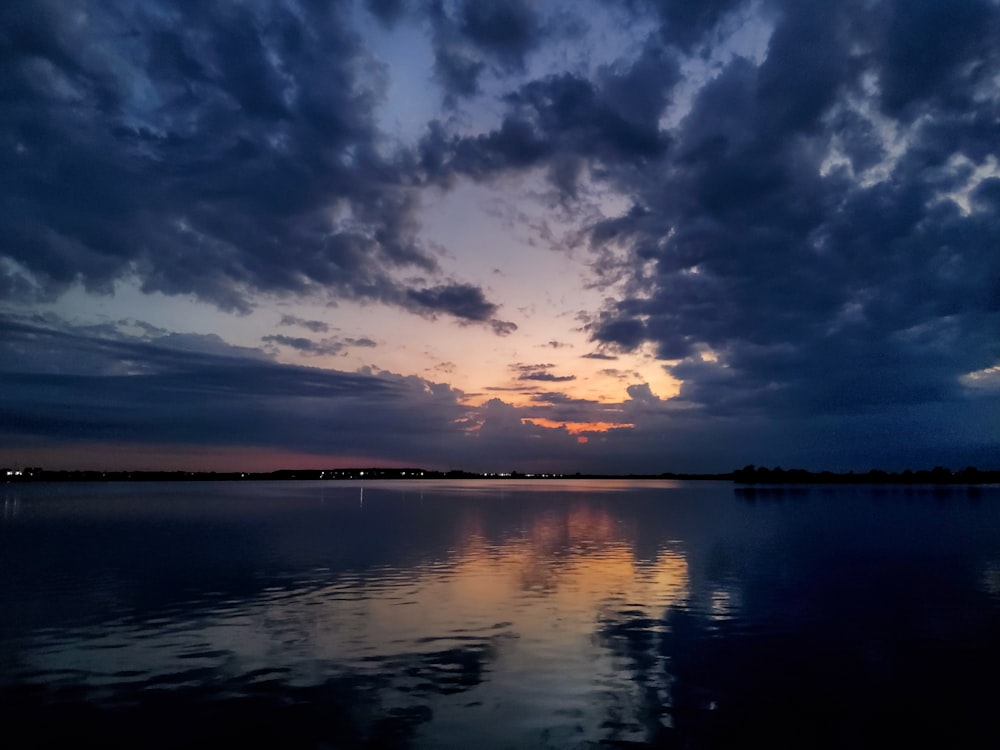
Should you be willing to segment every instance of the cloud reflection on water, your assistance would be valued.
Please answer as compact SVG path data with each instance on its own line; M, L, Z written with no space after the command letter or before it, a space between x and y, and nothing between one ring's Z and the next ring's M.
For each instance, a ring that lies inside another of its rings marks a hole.
M973 689L976 677L1000 666L995 561L1000 558L996 504L967 498L838 488L748 500L726 484L647 483L608 487L481 483L467 493L457 485L366 483L363 506L355 484L25 487L17 516L0 526L5 565L0 574L0 653L3 717L19 726L50 716L44 739L55 745L74 726L120 746L152 738L152 746L178 746L191 738L176 726L155 739L141 734L176 712L205 718L218 742L240 741L259 731L286 747L456 746L476 732L481 746L647 746L730 747L740 737L782 746L849 747L860 736L945 736L949 720L961 720L960 738L983 726L995 689Z

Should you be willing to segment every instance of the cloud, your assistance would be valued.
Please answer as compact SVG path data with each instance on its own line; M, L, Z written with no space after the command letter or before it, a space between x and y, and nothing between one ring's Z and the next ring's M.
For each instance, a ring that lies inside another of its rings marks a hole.
M606 345L611 345L624 350L633 350L646 338L645 325L641 320L633 318L613 318L601 322L597 327L593 337Z
M268 363L272 360L266 353L254 348L230 345L216 334L201 334L172 332L134 320L86 326L73 326L52 315L35 314L28 316L0 316L0 360L4 371L40 376L68 374L98 378L117 375L140 374L163 368L182 368L192 357L226 364L236 360Z
M623 370L615 368L606 368L599 371L602 375L620 380L629 379L633 379L640 376L636 372L628 370Z
M266 343L275 344L292 348L305 353L320 354L334 354L338 353L343 349L343 345L338 342L334 342L329 346L321 342L317 342L304 337L293 337L285 335L268 335L260 339Z
M499 336L507 336L515 332L518 327L515 323L509 321L493 320L490 321L490 325L495 334Z
M518 376L518 380L553 382L568 382L576 379L575 375L558 376L548 372L536 371L531 372L525 372Z
M499 306L487 300L481 288L467 284L451 283L428 288L407 290L402 304L413 311L430 316L445 313L465 322L488 322L497 335L507 335L517 329L516 324L493 318Z
M463 0L454 4L447 4L439 0L434 0L428 4L428 16L432 29L432 39L435 58L434 68L437 78L445 93L445 103L453 106L460 99L471 97L479 93L481 76L492 66L507 74L524 70L526 56L540 45L548 34L534 3L523 0Z
M587 326L594 340L611 351L632 351L648 344L685 382L679 399L720 411L796 409L835 413L897 403L941 403L956 397L960 375L995 365L1000 353L986 323L997 315L998 261L985 249L999 219L990 179L972 180L992 163L987 133L1000 112L1000 101L991 82L1000 71L1000 54L989 43L1000 22L996 3L973 2L951 15L945 2L922 2L914 12L898 1L864 5L827 3L806 10L794 2L767 3L767 17L751 20L771 37L760 60L738 55L721 59L715 73L698 86L678 125L665 132L660 120L679 80L680 63L700 45L716 44L751 5L727 1L704 3L629 3L625 14L650 14L661 26L630 62L621 61L590 77L568 72L531 80L510 93L499 126L484 134L456 137L434 124L421 146L427 173L438 180L457 173L480 179L545 168L555 189L572 200L586 168L631 204L623 213L589 224L595 274L619 294ZM963 211L955 196L966 189L972 211ZM844 371L844 361L863 363Z
M475 136L450 136L440 122L432 122L420 145L421 163L431 180L446 182L457 174L483 181L513 171L545 166L551 183L563 194L575 198L583 168L587 165L617 167L645 163L662 155L669 146L669 139L660 129L659 120L681 75L678 60L671 52L649 42L633 62L606 67L596 82L576 73L564 72L529 81L505 97L506 110L498 128Z
M475 44L478 48L491 54L503 64L514 69L523 68L525 55L540 42L541 24L533 4L522 0L466 0L461 4L459 26L463 35Z
M996 4L985 0L977 0L956 4L941 0L926 0L916 3L906 3L895 0L886 4L880 27L878 69L881 86L881 103L887 112L897 114L922 102L933 101L936 106L952 106L958 102L964 109L970 102L961 100L964 94L980 85L979 79L986 72L980 64L994 54L995 33L998 29Z
M406 0L365 0L365 4L369 11L382 23L386 26L391 27L400 21L406 12L407 6Z
M660 37L668 44L677 46L689 52L724 20L729 14L743 6L747 5L746 0L674 0L670 2L659 2L655 0L629 0L624 6L632 11L648 14L658 21Z
M325 333L329 331L329 325L323 321L307 320L291 315L282 315L278 325L281 326L295 326L304 328L315 333Z
M1000 262L987 248L1000 223L990 181L973 177L990 168L981 130L981 112L1000 113L1000 99L986 81L1000 71L1000 54L982 44L984 30L996 29L1000 7L974 2L952 17L932 1L902 19L903 5L887 2L862 9L851 4L828 4L807 14L796 3L779 3L767 54L761 62L735 57L697 92L675 132L675 145L656 165L657 176L618 169L607 176L630 201L631 209L590 225L596 270L624 289L589 326L595 342L626 352L650 344L683 384L678 400L718 415L869 414L911 406L957 403L960 376L1000 362L1000 348L990 331L998 323ZM903 64L934 19L939 39L915 71ZM904 25L914 25L914 33L875 44ZM971 211L964 210L954 196L969 189Z
M146 446L145 465L156 465L156 446L169 455L172 449L199 446L204 455L223 450L230 459L240 447L259 460L260 450L330 456L346 455L446 468L462 465L479 470L509 468L508 461L524 460L537 469L549 460L532 453L540 447L548 457L550 445L568 461L577 443L563 431L522 424L523 411L496 400L476 409L462 404L462 394L443 384L416 377L367 370L353 373L280 364L219 342L214 352L175 347L180 338L168 336L169 344L145 340L109 329L88 333L53 318L45 321L0 318L0 384L6 397L0 405L0 434L5 445L31 446L42 440L49 446L71 446L78 461L89 449L97 459L103 446L132 443Z
M348 338L342 339L333 337L318 341L303 337L295 337L276 334L262 337L261 341L268 344L287 347L305 354L314 355L336 355L351 347L375 347L377 343L367 338Z
M1000 52L986 41L1000 32L1000 6L972 1L953 15L947 2L906 3L823 3L807 10L795 2L765 2L766 15L750 18L751 4L727 0L720 2L630 3L619 10L632 20L646 13L660 28L633 56L588 75L576 71L546 75L519 85L506 96L498 125L485 133L457 136L435 122L421 144L422 164L430 179L446 183L457 174L483 180L543 169L555 191L572 206L583 175L615 192L627 205L623 212L594 221L581 212L591 246L595 279L614 293L587 325L600 359L649 346L683 384L674 405L723 418L868 415L962 403L961 377L996 366L1000 353L994 331L1000 314L1000 261L988 248L1000 225L995 185L995 131L1000 101L992 81L1000 74ZM661 117L675 98L682 67L733 33L742 16L770 40L762 56L720 55L704 80L695 82L674 126L664 129ZM559 377L538 369L540 381Z
M5 105L0 116L0 229L7 238L0 254L0 289L21 299L49 299L77 283L92 292L111 292L116 282L133 279L146 292L195 296L228 311L249 312L259 295L306 295L371 301L411 308L423 295L438 296L438 260L416 237L418 201L401 155L386 147L375 116L385 94L386 72L351 26L348 9L339 5L266 3L207 5L158 2L89 7L86 14L68 13L62 3L11 1L0 11L8 42L0 47L5 76ZM382 2L369 5L382 19L397 18L402 5ZM415 288L400 279L417 274L430 279L429 289Z
M678 470L721 471L748 463L846 469L870 463L888 467L956 462L987 464L1000 431L994 418L998 392L992 388L963 388L967 395L944 410L932 405L898 401L873 414L852 412L813 416L789 409L768 414L745 404L742 413L708 407L701 399L659 399L646 384L631 384L626 401L607 404L558 392L534 391L530 405L518 407L495 398L480 406L469 406L463 393L431 380L368 370L349 372L279 364L260 351L231 346L217 338L156 332L138 336L110 327L89 330L52 319L0 318L0 440L2 456L24 455L42 441L54 456L61 445L73 449L75 465L88 452L103 461L108 445L145 445L144 466L155 466L157 446L165 452L196 447L202 455L225 454L230 464L242 449L257 469L261 450L322 456L370 456L374 460L443 469L641 472ZM520 365L527 372L552 366ZM695 382L704 387L716 383L700 377Z
M446 386L385 373L353 373L283 365L258 357L248 357L238 348L210 353L178 348L176 339L153 343L124 336L90 336L77 331L4 320L4 349L35 352L16 370L4 369L0 375L7 398L0 414L0 431L6 436L44 437L55 442L94 441L132 441L155 445L258 446L314 452L365 450L376 456L378 442L407 442L391 435L418 434L432 442L442 432L455 434L453 424L465 411L457 402L457 393Z
M559 376L548 371L556 365L548 363L542 364L519 364L511 365L509 368L516 372L518 381L561 382L567 382L577 379L574 375Z
M576 375L554 375L550 372L527 372L518 376L517 380L539 380L546 383L565 383L571 380L576 380Z

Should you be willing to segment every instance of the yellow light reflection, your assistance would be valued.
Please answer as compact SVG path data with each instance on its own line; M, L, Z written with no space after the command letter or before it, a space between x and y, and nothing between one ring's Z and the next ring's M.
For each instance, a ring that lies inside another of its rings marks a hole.
M574 507L533 514L528 524L515 536L499 541L490 541L484 533L482 520L472 513L462 520L462 539L456 546L454 559L447 563L447 576L439 563L415 570L408 580L405 606L397 610L391 601L367 600L363 617L370 635L383 642L406 642L416 623L429 632L453 632L456 622L463 623L462 633L489 632L502 622L515 631L521 642L549 638L553 611L568 635L591 637L598 617L625 606L634 609L636 602L643 602L650 617L660 617L667 608L688 596L689 569L683 553L674 548L661 549L655 559L636 560L629 531L604 509L583 503Z

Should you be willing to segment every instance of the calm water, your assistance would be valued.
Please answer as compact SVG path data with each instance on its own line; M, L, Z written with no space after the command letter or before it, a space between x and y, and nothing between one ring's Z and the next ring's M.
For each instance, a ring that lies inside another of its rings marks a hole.
M0 719L6 746L190 747L194 746L571 748L578 747L778 747L995 746L1000 672L1000 489L825 487L742 491L728 483L512 482L0 485Z

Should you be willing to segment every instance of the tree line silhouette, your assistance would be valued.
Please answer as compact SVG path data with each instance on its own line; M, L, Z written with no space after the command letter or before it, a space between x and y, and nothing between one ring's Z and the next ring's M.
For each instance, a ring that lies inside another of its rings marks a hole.
M1000 483L1000 470L981 470L971 466L959 471L953 471L940 465L928 470L913 470L909 469L899 472L890 472L878 469L857 473L852 471L844 473L836 473L828 471L814 472L802 469L791 469L758 467L751 464L732 472L731 477L737 483L759 484L805 483L812 484L834 483L881 484L987 484Z
M862 472L809 471L804 469L757 466L750 464L728 473L702 474L665 472L660 474L522 473L515 471L500 473L483 473L460 470L439 471L416 468L388 468L284 469L268 472L47 470L37 467L16 470L0 468L0 482L53 482L124 481L161 482L170 481L364 480L477 479L627 479L722 480L745 484L904 484L965 485L1000 484L1000 470L981 470L971 466L956 472L941 466L926 470L891 472L879 469Z

